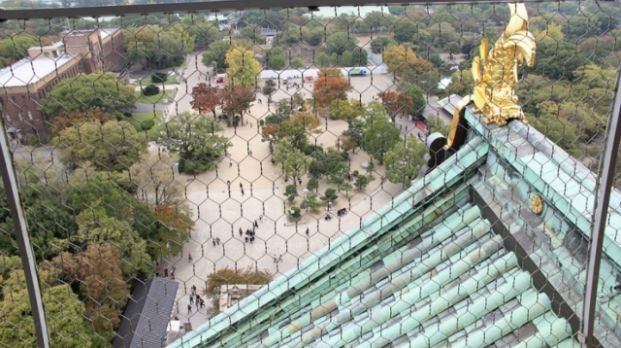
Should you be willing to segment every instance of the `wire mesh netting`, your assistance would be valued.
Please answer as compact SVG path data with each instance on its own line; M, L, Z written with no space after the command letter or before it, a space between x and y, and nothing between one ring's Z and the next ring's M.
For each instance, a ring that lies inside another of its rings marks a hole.
M597 177L615 95L620 56L620 2L528 2L523 10L508 4L460 4L260 9L132 14L92 18L86 8L82 17L10 20L0 24L0 104L32 248L35 254L51 347L147 347L170 346L324 347L363 346L574 347L583 342L583 311ZM0 196L0 346L29 347L36 345L35 328L8 197ZM621 195L613 189L601 258L592 346L620 347ZM95 3L63 0L38 2L33 6L70 7ZM2 1L0 6L27 8L34 2ZM621 187L621 165L616 164L615 187ZM474 103L459 103L474 94Z

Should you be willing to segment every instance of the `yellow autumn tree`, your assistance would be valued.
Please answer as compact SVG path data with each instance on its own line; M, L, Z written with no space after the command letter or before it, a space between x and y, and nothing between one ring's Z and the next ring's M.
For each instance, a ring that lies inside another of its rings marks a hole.
M229 67L227 70L228 80L227 82L233 87L254 87L261 69L260 63L255 59L254 52L252 49L242 46L233 46L226 54L225 60Z

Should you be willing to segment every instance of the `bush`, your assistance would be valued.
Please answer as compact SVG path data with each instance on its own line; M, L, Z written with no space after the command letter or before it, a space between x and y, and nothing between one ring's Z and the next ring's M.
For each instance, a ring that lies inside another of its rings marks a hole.
M139 125L140 131L147 131L151 129L155 125L155 121L152 119L147 119L149 120L145 120L141 121Z
M289 212L289 216L291 220L296 221L300 219L301 217L301 210L300 208L296 206L292 206L288 211Z
M162 83L166 82L167 78L168 77L166 73L158 72L156 72L151 75L151 81L154 83Z
M158 86L151 84L149 85L147 85L142 91L143 95L148 96L156 95L160 93L160 90Z

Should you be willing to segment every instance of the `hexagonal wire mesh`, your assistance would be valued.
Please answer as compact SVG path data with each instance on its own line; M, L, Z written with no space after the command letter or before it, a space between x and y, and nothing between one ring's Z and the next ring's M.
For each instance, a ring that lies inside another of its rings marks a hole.
M486 125L477 107L466 106L459 125L463 142L425 156L426 150L444 144L457 102L473 92L473 78L500 90L511 85L516 57L527 58L528 38L524 13L511 14L506 4L465 4L343 7L335 8L162 13L91 18L64 18L11 20L1 24L1 103L40 280L52 346L70 347L105 346L285 346L576 346L580 337L597 168L612 104L621 51L618 42L621 5L587 2L527 3L528 27L538 48L533 67L517 64L517 94L529 124L514 120L505 126ZM2 201L1 257L0 345L13 347L35 345L34 330L7 201ZM613 191L605 237L595 319L595 339L605 347L619 347L620 206L620 191ZM487 59L478 44L487 36L495 52ZM481 58L483 76L469 69ZM495 86L489 79L500 76L504 84Z

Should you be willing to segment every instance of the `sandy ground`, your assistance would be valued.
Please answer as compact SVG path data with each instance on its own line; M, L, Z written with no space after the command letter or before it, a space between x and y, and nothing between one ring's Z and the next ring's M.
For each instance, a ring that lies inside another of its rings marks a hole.
M332 208L332 213L341 208L347 208L349 213L341 218L335 217L329 221L325 220L326 211L316 214L306 213L297 224L287 220L286 211L289 206L284 197L285 181L280 166L272 165L268 143L262 141L258 121L269 114L275 105L267 106L266 97L259 94L262 103L256 101L245 118L245 124L235 129L226 127L221 134L229 138L233 145L229 150L229 156L213 171L189 179L186 188L186 201L192 210L195 223L191 238L184 246L182 255L166 260L162 267L175 268L175 278L180 284L176 307L173 312L183 322L190 321L193 329L207 321L212 301L206 301L207 308L197 310L194 305L188 316L189 295L194 284L201 294L209 274L222 268L265 270L276 276L291 269L345 231L360 225L364 217L383 206L402 191L402 186L382 181L383 167L375 165L374 179L363 192L342 192ZM391 75L375 74L371 76L351 78L353 89L348 97L366 102L372 101L378 93L395 86ZM323 120L318 133L312 133L310 141L326 147L335 146L337 137L347 126L345 121ZM200 81L205 81L204 67L195 56L189 56L186 70L182 73L188 82L187 90ZM189 104L191 96L181 87L176 97L177 103L170 104L168 117L173 117L178 112L191 111ZM312 91L312 83L301 83L300 89L286 88L283 83L273 97L274 102L289 97L297 91L309 98ZM351 170L365 171L360 165L370 159L366 153L360 151L351 157ZM255 220L259 223L254 243L246 243L238 231L251 228ZM327 186L323 182L318 191L323 192ZM226 182L230 181L230 197ZM218 238L221 244L213 245ZM303 179L304 188L308 178ZM242 195L240 183L245 191ZM413 131L415 126L408 127ZM190 253L192 260L187 259Z

